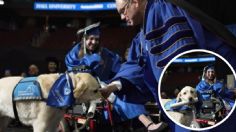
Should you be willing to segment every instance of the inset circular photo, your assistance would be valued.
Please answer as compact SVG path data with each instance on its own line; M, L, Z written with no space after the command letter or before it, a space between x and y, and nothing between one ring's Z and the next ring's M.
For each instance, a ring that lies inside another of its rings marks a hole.
M167 116L173 121L177 124L185 128L192 130L205 130L213 128L219 125L225 121L230 115L233 111L235 107L236 91L236 87L235 72L229 63L223 58L219 55L213 52L205 50L190 50L179 55L172 59L164 69L160 79L158 88L159 94L159 98L162 107Z

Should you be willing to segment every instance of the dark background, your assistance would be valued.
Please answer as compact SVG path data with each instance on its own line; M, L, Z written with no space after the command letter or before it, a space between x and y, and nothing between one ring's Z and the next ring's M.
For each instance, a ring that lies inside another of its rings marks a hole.
M131 28L127 28L124 22L121 21L119 15L116 10L112 11L96 11L84 12L62 11L33 11L33 4L34 0L4 0L5 4L6 5L0 6L0 76L5 69L10 69L13 73L13 75L18 75L22 72L26 71L29 65L33 63L37 65L43 74L46 70L46 57L56 57L60 62L60 70L62 73L65 69L64 62L64 57L66 53L77 39L75 32L79 29L90 23L101 21L102 25L101 45L111 50L118 53L123 56L124 52L129 45L133 37L138 31L138 27ZM192 3L214 18L225 24L232 24L236 23L236 14L234 2L230 0L225 1L221 0L188 0ZM112 1L114 0L47 0L51 2L101 2ZM40 0L44 2L44 0Z

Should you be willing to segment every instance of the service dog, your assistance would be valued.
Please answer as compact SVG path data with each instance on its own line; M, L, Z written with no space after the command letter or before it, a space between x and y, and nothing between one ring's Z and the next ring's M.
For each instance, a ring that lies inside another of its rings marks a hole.
M45 101L35 101L27 100L25 101L17 101L16 104L17 111L20 122L24 124L33 126L33 132L55 132L60 121L63 117L65 110L58 108L47 106ZM8 77L0 79L0 132L4 132L7 127L10 120L15 118L14 113L12 99L12 93L14 88L23 77ZM68 73L71 78L74 89L73 90L73 95L77 102L88 102L102 97L99 91L98 93L99 84L96 79L87 73L77 73L79 74ZM38 76L37 80L40 84L43 98L47 99L50 90L55 81L59 78L60 74L45 74Z
M192 121L193 121L194 117L192 110L193 109L195 109L195 106L191 103L185 104L187 105L186 107L191 109L185 110L168 110L165 108L168 115L175 121L186 126L190 126ZM185 86L178 94L176 98L176 103L187 102L193 102L197 100L197 93L195 89L193 87L189 86ZM169 102L173 100L171 99L162 99L162 105L164 106Z

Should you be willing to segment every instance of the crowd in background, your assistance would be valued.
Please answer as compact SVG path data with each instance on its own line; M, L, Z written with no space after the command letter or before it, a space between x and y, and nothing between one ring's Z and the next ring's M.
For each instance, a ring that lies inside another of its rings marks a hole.
M32 77L37 76L41 74L55 73L62 72L60 68L60 62L56 59L58 58L53 57L49 57L46 59L45 66L46 67L40 67L36 64L33 63L28 66L25 71L22 71L22 72L18 74L15 74L11 71L13 70L15 69L10 69L6 68L1 74L1 77L17 76L28 77Z

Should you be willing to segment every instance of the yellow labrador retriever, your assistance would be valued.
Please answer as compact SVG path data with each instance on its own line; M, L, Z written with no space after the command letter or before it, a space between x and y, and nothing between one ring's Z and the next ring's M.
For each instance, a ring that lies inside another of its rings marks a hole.
M32 125L34 132L55 132L58 124L63 117L65 111L62 109L51 107L46 105L46 102L42 101L33 101L28 100L24 101L17 101L16 106L19 118L22 123L26 125ZM8 77L0 79L0 132L4 132L11 118L15 118L14 116L12 98L12 93L14 88L23 77ZM71 77L73 86L74 86L73 94L77 102L86 102L97 99L102 97L98 91L99 85L96 79L87 73L80 73L76 74L70 73L69 76ZM44 74L37 77L37 79L41 87L42 94L43 98L47 99L50 90L55 81L59 78L60 74Z
M197 100L197 93L195 89L193 87L189 86L185 86L179 93L177 96L176 101L176 103L172 104L171 105L172 108L182 107L180 106L184 105L188 105L186 106L190 108L194 108L194 106L190 103L192 102L196 102ZM165 110L166 109L168 115L175 121L186 126L190 126L192 121L193 121L194 116L191 110L185 111L168 110L165 106ZM173 100L171 99L162 99L161 104L162 102L162 106L164 106L169 102Z

